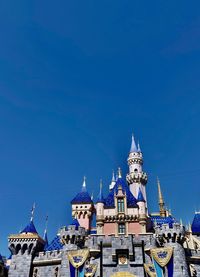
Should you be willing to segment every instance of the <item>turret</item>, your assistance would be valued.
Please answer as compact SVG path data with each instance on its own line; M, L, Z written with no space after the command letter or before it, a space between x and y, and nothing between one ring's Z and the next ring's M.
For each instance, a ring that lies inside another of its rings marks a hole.
M126 178L130 188L130 190L137 199L139 188L141 189L143 195L146 202L146 207L147 205L146 192L146 188L145 186L147 182L147 175L143 170L142 165L143 167L143 157L139 143L137 148L133 134L132 137L132 141L129 155L127 160L129 168L129 173L128 173Z
M139 207L139 222L141 226L141 231L142 233L146 233L146 226L147 222L146 207L145 202L146 202L142 193L141 189L139 188L137 200L137 203Z
M30 274L32 260L36 253L43 250L44 248L45 242L39 235L35 227L33 220L34 211L35 207L33 207L32 212L32 214L30 222L21 232L17 234L13 234L8 237L9 246L12 256L9 272L9 277L22 276L30 276L31 272ZM19 266L23 260L23 267Z
M102 181L100 181L100 189L96 204L96 217L97 233L98 235L102 235L103 234L104 218L104 200L102 190Z
M91 222L94 209L93 201L92 201L91 197L87 191L86 186L86 178L84 177L82 188L81 192L78 193L71 202L72 208L72 217L77 219L81 227L83 227L88 231L90 230L91 226Z

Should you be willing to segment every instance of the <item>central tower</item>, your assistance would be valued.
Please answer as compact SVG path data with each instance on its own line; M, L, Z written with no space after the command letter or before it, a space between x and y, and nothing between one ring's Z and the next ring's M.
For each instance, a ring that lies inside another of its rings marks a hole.
M135 141L133 134L132 136L132 140L130 152L127 160L129 168L129 172L126 177L126 179L129 185L129 188L132 193L137 200L141 193L141 191L144 198L146 204L146 208L147 208L146 189L147 178L147 174L144 172L142 167L143 165L143 156L140 147L139 142L137 147Z

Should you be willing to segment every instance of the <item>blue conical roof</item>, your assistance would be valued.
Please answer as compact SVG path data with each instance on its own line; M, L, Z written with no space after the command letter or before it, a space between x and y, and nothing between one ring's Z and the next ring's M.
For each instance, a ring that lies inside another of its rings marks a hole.
M137 201L136 199L131 192L126 182L120 177L118 177L118 178L115 185L108 195L105 199L104 202L105 206L103 207L108 208L113 208L115 207L114 198L115 192L116 194L120 185L124 194L125 192L127 199L127 207L130 208L138 208Z
M82 191L78 193L74 198L73 200L72 198L71 204L90 204L94 202L92 201L91 197L87 191Z
M81 192L80 192L72 199L71 204L92 204L93 202L91 198L91 197L87 191L86 186L86 179L84 176L84 179Z
M38 233L32 220L30 222L20 233L34 233L38 234Z
M139 188L137 200L137 202L146 202L142 193L141 189Z
M130 151L130 153L137 152L138 152L138 150L135 142L134 135L132 135L132 141Z
M198 212L196 212L191 226L192 230L192 233L196 234L200 234L200 213Z

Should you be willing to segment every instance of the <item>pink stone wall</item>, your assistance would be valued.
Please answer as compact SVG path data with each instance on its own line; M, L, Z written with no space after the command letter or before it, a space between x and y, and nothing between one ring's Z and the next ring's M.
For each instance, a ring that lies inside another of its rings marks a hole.
M88 217L86 215L84 219L82 214L79 219L78 217L78 221L81 227L83 227L88 230L89 230L90 226L90 222Z
M141 233L141 227L139 223L137 222L131 222L133 223L129 223L128 226L128 234L134 234L132 233L137 234Z
M104 230L103 231L104 235L108 235L115 234L116 224L117 223L105 223L104 226Z

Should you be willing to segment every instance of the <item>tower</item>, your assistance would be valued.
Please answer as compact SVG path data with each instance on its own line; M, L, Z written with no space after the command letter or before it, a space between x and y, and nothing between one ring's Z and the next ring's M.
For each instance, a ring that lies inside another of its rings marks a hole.
M129 172L126 177L130 190L136 199L138 197L139 189L140 189L144 197L145 203L146 208L147 206L146 191L147 175L143 170L142 165L143 167L143 156L140 147L139 142L137 147L135 141L133 134L132 136L132 140L130 152L127 160L129 168Z
M82 187L81 192L79 192L71 202L72 208L72 216L76 218L77 218L78 221L81 227L83 227L88 231L89 231L91 227L91 223L94 209L93 201L92 201L91 197L87 191L86 186L86 178L84 177L83 183Z
M104 200L102 190L102 181L100 181L100 189L98 197L96 204L96 217L97 233L98 235L102 235L103 234L104 218Z
M43 250L44 248L45 242L39 235L37 231L33 222L33 218L34 208L32 210L32 214L30 222L19 234L13 234L8 237L9 247L10 250L12 255L12 260L10 266L9 273L9 277L28 276L32 276L32 261L36 253Z

